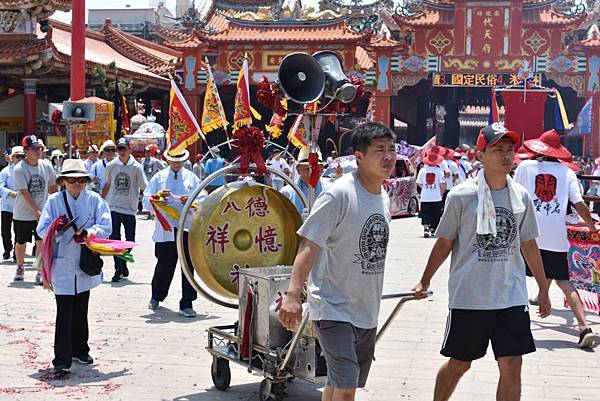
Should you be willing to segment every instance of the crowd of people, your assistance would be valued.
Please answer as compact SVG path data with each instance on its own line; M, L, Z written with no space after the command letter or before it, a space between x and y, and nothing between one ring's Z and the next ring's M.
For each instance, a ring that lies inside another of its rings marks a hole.
M420 282L413 288L418 298L426 297L433 277L450 255L449 312L441 352L448 359L437 374L434 401L448 400L472 361L484 356L490 342L499 367L498 400L519 400L522 356L536 350L530 328L529 305L537 305L540 318L551 314L548 290L553 281L562 290L579 324L578 347L589 348L596 342L576 289L569 283L566 220L569 207L593 233L598 230L582 194L586 191L573 172L579 168L553 129L520 146L520 136L497 123L482 128L474 149L431 147L423 153L416 180L421 189L421 215L425 237L437 237ZM0 173L3 258L16 260L15 282L24 280L25 244L35 241L37 255L45 251L51 237L52 260L43 260L34 281L54 291L57 307L54 368L57 375L69 373L72 359L85 364L94 363L89 353L87 314L90 290L102 283L102 273L92 274L81 265L89 262L81 246L89 237L120 239L123 230L126 241L136 241L136 213L152 210L151 199L157 192L185 204L201 181L229 164L214 147L206 161L199 155L192 165L188 150L167 151L161 156L150 149L137 161L126 138L105 142L98 148L90 144L85 160L52 152L49 160L45 160L44 144L31 134L9 152L10 163ZM365 386L373 356L391 220L388 195L382 187L396 164L395 134L380 122L357 125L351 134L357 170L330 183L317 182L314 207L309 211L296 190L309 197L311 178L308 147L301 150L297 158L286 161L284 151L271 152L266 164L273 170L265 182L288 197L304 219L298 233L302 240L295 259L289 287L278 314L283 325L293 331L302 317L304 287L307 282L308 309L327 364L327 382L323 395L324 401L354 400L356 389ZM148 308L156 310L167 296L178 263L177 228L169 232L156 220L153 236L156 260ZM192 303L198 296L183 274L179 315L196 316ZM113 283L129 277L127 262L115 256ZM198 194L199 203L227 179L221 176ZM533 276L539 289L535 297L528 299L525 276ZM317 149L319 165L327 163ZM44 262L52 266L48 274Z

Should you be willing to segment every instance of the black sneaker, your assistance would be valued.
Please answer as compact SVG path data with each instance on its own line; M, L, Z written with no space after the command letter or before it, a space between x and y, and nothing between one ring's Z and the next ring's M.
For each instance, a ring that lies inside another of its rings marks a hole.
M115 282L113 283L119 282L123 280L123 275L121 273L117 272L116 272L113 277L112 276L111 282Z
M428 229L424 229L424 238L428 238L430 237L430 233Z
M122 274L123 277L126 278L129 276L129 271L127 267L123 267Z
M3 255L3 260L7 260L10 259L10 252L4 252Z
M73 356L72 360L79 362L79 363L88 365L89 364L93 364L94 362L93 358L88 354L84 356Z
M56 376L64 376L70 373L70 366L66 365L57 365L59 366L55 366L53 370L53 374Z
M594 344L595 340L595 336L591 329L592 328L587 328L580 333L580 339L579 337L578 347L581 348L591 348Z

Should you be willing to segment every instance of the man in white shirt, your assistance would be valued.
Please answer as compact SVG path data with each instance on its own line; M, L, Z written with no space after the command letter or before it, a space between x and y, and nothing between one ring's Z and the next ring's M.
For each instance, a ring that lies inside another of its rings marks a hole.
M151 210L150 197L161 191L169 191L170 195L178 196L182 203L186 202L190 194L200 183L199 177L182 166L189 156L189 152L185 150L178 154L172 154L168 151L164 153L169 167L160 171L153 176L145 190L143 200L145 209ZM155 218L155 228L152 239L155 243L155 256L157 260L152 281L152 295L148 305L149 309L155 310L166 297L176 269L178 258L176 243L177 232L179 228L175 227L172 232L165 231L159 221ZM192 303L197 297L196 292L182 273L182 297L180 301L180 307L179 314L186 317L195 317L196 313L192 307ZM193 274L191 260L186 246L186 257L190 273ZM184 244L187 244L188 232L183 231Z
M10 258L10 254L13 249L13 244L11 230L13 222L13 213L14 201L17 195L14 184L14 167L26 156L22 146L13 146L10 155L10 164L0 171L0 194L2 199L1 204L1 233L4 250L3 259L6 260Z
M284 173L289 176L291 172L288 163L281 157L283 152L283 151L274 154L273 158L269 161L267 163L270 167L280 171ZM271 184L273 188L279 191L285 186L285 182L282 178L275 174L271 174Z
M553 279L564 294L577 320L580 333L578 347L591 347L595 341L595 337L585 318L584 308L578 293L569 280L568 256L569 246L567 238L566 218L567 204L571 202L592 233L598 231L592 219L589 209L583 200L578 180L572 170L561 164L559 160L568 158L571 154L560 142L560 136L554 129L542 134L539 139L527 140L524 145L527 149L537 154L535 160L525 160L521 162L515 172L515 180L526 188L531 196L540 233L537 242L541 254L549 286Z
M86 157L85 165L88 172L90 171L92 167L98 160L98 147L95 145L90 145L87 150Z
M107 164L111 162L115 158L116 154L116 147L115 143L111 140L106 140L102 145L100 149L100 159L94 164L89 172L92 178L91 182L88 189L90 189L96 192L100 193L104 187L105 181L105 173Z
M443 208L443 196L446 187L444 171L440 166L444 158L438 153L430 151L422 160L425 166L419 171L417 178L416 183L421 190L420 198L421 202L420 209L420 215L424 231L424 237L427 238L434 234L441 217Z

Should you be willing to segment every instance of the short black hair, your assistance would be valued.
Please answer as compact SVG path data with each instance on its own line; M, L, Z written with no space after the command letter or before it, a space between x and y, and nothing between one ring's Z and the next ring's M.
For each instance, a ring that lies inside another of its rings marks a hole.
M352 134L352 146L355 151L359 151L365 153L367 149L371 144L374 139L385 138L389 138L396 142L396 136L392 130L387 125L377 122L368 122L355 126L351 132Z

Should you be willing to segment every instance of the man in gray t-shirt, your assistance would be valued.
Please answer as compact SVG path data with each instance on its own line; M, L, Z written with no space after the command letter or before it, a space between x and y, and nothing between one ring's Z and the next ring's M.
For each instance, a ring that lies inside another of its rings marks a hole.
M536 350L530 328L524 257L531 268L539 287L539 315L543 318L550 314L550 302L540 254L535 238L539 235L532 203L525 189L507 176L513 166L514 148L519 141L519 134L506 130L502 124L495 123L481 130L477 141L478 157L484 164L476 179L468 180L453 188L448 194L443 215L436 234L438 238L421 279L414 289L419 298L423 297L435 273L451 253L449 288L449 312L441 354L450 358L438 372L433 401L444 401L449 399L462 375L470 368L471 362L484 356L490 342L500 371L500 379L497 390L497 400L520 400L520 375L523 355Z
M382 289L390 220L389 199L382 186L396 164L395 135L387 126L379 123L366 123L353 128L352 139L358 170L339 179L318 198L308 218L298 232L303 239L294 263L291 281L278 316L287 329L293 330L300 320L302 312L301 295L305 282L308 277L308 312L315 325L317 336L324 353L328 370L327 384L322 398L326 400L353 400L356 388L365 386L374 351L376 330Z
M14 281L20 281L24 280L24 258L27 243L32 241L33 235L36 245L36 254L39 254L41 247L41 239L36 232L37 221L46 202L48 194L56 191L56 176L51 164L41 160L42 146L35 135L30 135L23 138L22 143L25 153L25 159L16 165L13 171L14 177L14 184L17 195L14 203L13 216L16 246L15 247L15 254L17 265ZM42 285L40 273L38 272L35 280L37 285Z

